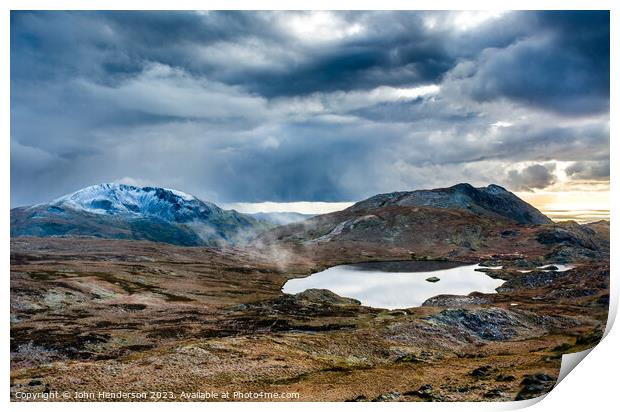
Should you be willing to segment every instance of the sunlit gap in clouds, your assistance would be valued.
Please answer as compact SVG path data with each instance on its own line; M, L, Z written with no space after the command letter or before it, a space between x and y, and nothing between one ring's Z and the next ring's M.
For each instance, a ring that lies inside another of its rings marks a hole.
M580 223L587 223L602 220L610 220L610 195L609 191L583 191L549 192L541 191L539 192L518 192L514 194L531 204L554 221L561 221L574 220Z
M297 202L270 202L248 203L230 203L223 205L226 209L233 209L243 213L258 213L287 212L291 212L314 215L319 214L329 213L346 209L354 204L354 202L318 202L301 201Z

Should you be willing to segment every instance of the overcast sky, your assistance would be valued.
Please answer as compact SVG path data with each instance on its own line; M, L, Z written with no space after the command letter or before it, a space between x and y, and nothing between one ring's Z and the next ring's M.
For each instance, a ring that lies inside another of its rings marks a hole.
M11 206L43 202L88 185L113 181L175 188L217 203L252 202L353 201L384 192L448 186L462 181L482 186L494 182L515 191L607 189L609 178L609 12L461 12L11 12Z

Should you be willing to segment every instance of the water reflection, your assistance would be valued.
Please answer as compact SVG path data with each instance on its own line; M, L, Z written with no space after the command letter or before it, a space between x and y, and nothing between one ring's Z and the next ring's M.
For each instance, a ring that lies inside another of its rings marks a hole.
M442 294L467 295L472 292L493 293L505 281L498 279L494 279L482 272L476 271L479 265L460 265L448 262L426 262L404 261L402 262L376 262L360 264L336 266L300 279L291 279L283 287L283 293L295 294L310 289L327 289L341 296L357 299L364 305L379 308L395 309L419 306L429 298ZM425 280L431 276L441 279L435 283Z

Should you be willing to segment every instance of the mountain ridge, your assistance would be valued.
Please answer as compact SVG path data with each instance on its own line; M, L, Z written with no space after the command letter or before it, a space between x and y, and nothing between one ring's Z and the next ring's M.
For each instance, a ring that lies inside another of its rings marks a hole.
M86 187L45 204L11 209L11 236L92 236L106 238L149 240L191 246L217 246L248 243L257 238L298 237L314 243L335 240L357 241L398 242L403 238L408 243L423 235L437 242L455 242L466 246L478 244L482 235L494 227L516 225L543 225L553 222L535 208L500 186L494 185L479 188L463 183L444 188L386 193L376 195L361 201L342 211L311 217L305 220L281 226L266 221L270 216L253 216L221 208L214 204L176 190L150 186L142 187L113 183L105 183Z
M514 221L519 224L544 224L553 223L550 219L535 208L512 193L499 185L491 184L485 187L476 188L468 183L460 183L447 188L426 189L411 191L394 192L372 196L351 206L350 210L371 210L389 205L429 207L445 209L458 209L467 210L472 213L492 217L502 217Z
M31 206L11 209L11 236L88 236L158 241L189 246L214 246L228 244L245 243L262 231L274 226L233 210L225 210L212 203L203 201L191 195L176 190L150 186L142 187L113 183L105 183L87 187L49 202Z

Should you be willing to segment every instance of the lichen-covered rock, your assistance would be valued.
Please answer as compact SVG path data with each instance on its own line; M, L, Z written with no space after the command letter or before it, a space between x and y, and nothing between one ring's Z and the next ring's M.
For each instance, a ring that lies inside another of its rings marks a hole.
M499 308L486 308L482 309L451 309L445 310L435 315L424 318L428 323L444 327L449 331L452 330L457 339L464 339L464 333L471 335L472 337L490 341L506 341L517 337L520 335L529 333L533 330L540 330L545 328L544 319L532 314L519 313Z
M557 379L557 378L544 373L536 373L538 374L526 375L521 382L521 389L514 400L521 400L534 398L542 395L550 391L553 387Z
M309 289L307 290L296 294L295 296L300 299L311 301L327 303L337 305L359 305L362 303L360 301L352 298L342 297L326 289Z

